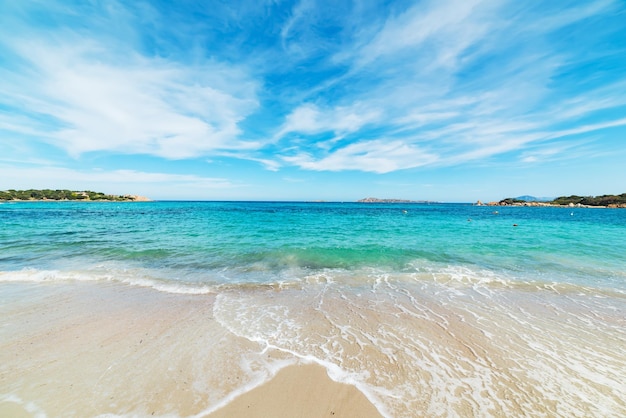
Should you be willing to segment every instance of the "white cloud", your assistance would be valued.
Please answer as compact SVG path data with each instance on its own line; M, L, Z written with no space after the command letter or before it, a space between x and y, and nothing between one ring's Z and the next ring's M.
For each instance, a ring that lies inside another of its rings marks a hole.
M563 8L559 7L559 13L555 13L545 14L532 21L524 21L524 25L521 30L535 32L546 32L565 27L569 25L574 24L591 16L603 13L608 11L620 1L612 0L596 0L591 2L578 2L574 3L568 8Z
M417 167L433 163L439 159L437 155L425 151L416 146L402 141L373 140L350 144L323 158L316 160L305 154L293 156L284 156L283 159L288 162L310 170L325 171L356 170L379 173L385 173L398 170Z
M596 138L584 137L582 138L571 138L567 141L563 141L556 143L542 144L538 144L534 146L530 146L520 154L519 159L520 162L529 164L581 159L588 160L599 154L606 153L607 149L599 152L592 145Z
M28 114L39 137L75 156L92 151L108 151L149 154L172 159L200 156L219 149L243 149L257 146L238 139L241 131L237 124L258 106L255 95L256 85L237 69L214 63L194 66L186 66L156 58L152 59L143 58L130 51L113 52L94 41L70 37L59 42L49 42L42 40L14 41L14 49L33 70L28 74L12 74L0 86L4 99ZM11 126L5 123L3 129L12 130Z
M579 90L574 100L567 84L558 81L562 70L578 58L576 44L561 50L562 41L553 32L606 12L615 2L601 1L591 5L571 5L558 14L544 16L531 6L494 0L446 0L420 2L397 14L390 16L377 32L363 28L364 35L332 57L331 62L348 65L348 72L323 84L339 90L349 85L350 95L340 96L335 105L326 103L323 108L309 103L296 107L287 117L277 136L287 138L290 132L301 134L287 144L284 161L306 169L323 170L355 169L380 172L424 165L456 165L511 153L520 154L530 147L554 149L554 143L569 135L623 125L621 118L590 125L581 123L579 119L596 110L603 110L623 105L624 100L615 94L622 82L592 90ZM406 151L417 163L411 164L402 152L394 153L374 145L365 152L359 150L377 142L364 140L373 136L368 128L382 132L391 146ZM307 143L307 135L330 133L340 137L317 144L316 148ZM345 107L350 101L358 103L358 107ZM542 21L541 25L532 24L538 19Z
M14 189L45 188L56 189L95 190L113 194L141 194L157 198L164 196L174 197L178 194L191 196L188 192L194 190L204 194L219 190L227 190L244 186L223 178L204 177L196 175L150 172L131 170L79 170L55 166L21 166L0 164L0 178L12 179L10 187ZM198 198L203 198L201 194Z
M399 125L404 129L408 129L421 127L425 125L444 121L457 119L460 115L457 110L451 111L431 111L424 109L417 108L401 116L393 122Z
M313 134L325 132L333 132L339 135L358 131L367 125L379 121L382 112L377 109L367 108L358 103L350 106L340 106L329 109L322 109L313 104L304 104L298 107L286 117L286 121L276 136L278 139L290 133Z
M611 121L592 124L580 126L570 129L561 130L550 133L547 137L550 138L558 138L592 132L605 129L617 127L626 126L626 118Z
M274 172L287 163L311 170L360 170L381 173L427 165L455 165L510 153L512 161L532 160L559 148L567 136L625 125L616 110L625 103L622 81L591 83L585 88L568 69L586 58L587 48L572 44L568 37L587 28L574 25L566 37L557 31L609 12L615 1L601 0L586 4L559 4L560 13L543 13L555 6L500 0L428 0L390 7L366 5L321 6L309 0L282 7L280 17L274 16L258 41L244 47L248 28L236 36L225 27L214 30L206 23L195 21L203 42L212 38L218 47L194 44L194 52L180 50L180 45L195 42L181 29L185 20L165 29L168 18L150 5L148 16L113 1L106 6L90 4L86 29L74 25L60 26L47 37L30 31L0 38L0 47L21 60L22 67L0 68L0 102L9 106L10 116L0 115L0 129L10 133L0 140L16 142L28 137L53 144L76 156L93 151L147 154L172 159L206 156L255 161ZM221 44L222 29L234 42L222 64L218 61L226 46ZM141 49L143 35L152 43L168 43L168 48ZM589 114L609 110L600 122ZM254 9L265 16L268 9L255 3ZM210 17L228 20L236 15L217 14ZM54 16L65 13L65 7L57 4ZM336 13L353 7L354 13ZM73 18L83 18L78 10ZM114 25L110 32L101 29Z
M437 1L420 2L405 12L388 20L382 29L373 40L367 43L357 51L357 66L363 66L382 58L387 59L394 55L411 56L422 64L428 61L428 66L432 69L455 66L461 53L468 47L487 34L489 26L487 21L482 21L479 11L481 4L490 3L480 0L445 0ZM415 50L419 50L420 54L414 54Z
M306 19L307 15L311 13L314 8L314 4L309 0L300 0L298 4L292 9L291 16L283 26L280 31L283 50L293 53L303 54L302 48L301 44L290 42L290 37L297 35L292 32L297 32L301 27L302 25L301 21Z

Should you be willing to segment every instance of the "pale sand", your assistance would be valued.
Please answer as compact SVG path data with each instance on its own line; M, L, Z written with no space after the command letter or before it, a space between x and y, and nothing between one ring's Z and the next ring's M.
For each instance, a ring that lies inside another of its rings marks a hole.
M366 418L382 416L362 393L352 386L335 382L329 378L324 368L316 365L304 365L302 366L291 366L282 370L269 382L242 395L224 407L208 417L212 418L264 417L283 418L355 417Z
M281 365L297 364L298 360L284 353L274 352L253 356L255 360L242 369L239 353L263 353L263 347L231 334L212 318L213 295L173 295L149 289L115 284L72 283L44 285L0 283L0 417L10 416L85 417L107 414L126 416L205 416L237 391L258 381L269 380L209 416L214 417L321 417L325 416L380 417L371 403L354 387L333 382L320 365L288 366L272 378L272 371Z

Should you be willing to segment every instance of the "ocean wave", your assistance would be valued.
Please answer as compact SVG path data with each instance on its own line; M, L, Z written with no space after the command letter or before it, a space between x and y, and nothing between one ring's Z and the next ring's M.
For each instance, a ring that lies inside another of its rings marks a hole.
M551 384L557 377L577 379L578 373L595 380L600 375L593 370L603 365L604 357L587 352L574 343L585 333L605 340L612 351L608 358L617 358L617 343L623 335L623 297L575 285L514 280L510 277L503 278L494 272L470 269L464 266L443 266L439 269L409 274L387 273L371 270L355 272L328 271L311 275L301 288L239 288L232 288L216 296L213 313L215 320L233 334L264 347L324 366L333 380L355 385L374 403L390 411L389 416L411 416L405 411L418 411L425 416L457 416L460 398L472 405L465 415L517 415L523 407L511 401L519 385L523 386L522 397L533 387L529 382L537 378L549 399L561 399L560 408L577 416L581 410L595 410L593 405L580 405L579 393L584 390L598 397L598 388L572 385L566 389ZM554 411L537 404L532 406L534 415L554 415ZM617 404L621 391L603 395L609 403ZM607 380L619 381L619 373Z
M0 282L56 283L69 282L117 282L121 284L140 287L147 287L152 288L158 291L177 294L207 294L216 292L215 286L204 284L185 283L180 281L170 280L152 276L146 271L135 271L124 270L112 271L107 269L103 270L41 270L30 268L23 268L25 269L14 271L0 271Z
M119 267L113 263L95 265L87 268L45 269L26 268L10 271L0 271L0 282L52 283L57 282L116 282L127 285L152 288L158 291L179 294L204 294L234 291L253 292L266 289L277 290L313 288L329 285L348 288L376 289L382 286L402 286L407 283L444 288L458 291L482 289L487 292L504 290L539 291L617 297L626 297L626 291L620 288L607 287L605 281L596 286L590 286L588 282L584 284L571 283L549 277L522 275L502 270L497 271L473 266L426 263L421 262L414 263L412 270L402 271L378 267L365 267L358 269L331 268L315 269L304 267L293 267L279 271L268 270L230 269L191 271L172 269L151 269L140 267Z

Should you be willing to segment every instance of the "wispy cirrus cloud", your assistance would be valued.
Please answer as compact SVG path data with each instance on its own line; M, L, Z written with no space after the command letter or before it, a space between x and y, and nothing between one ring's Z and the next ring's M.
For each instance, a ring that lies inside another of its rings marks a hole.
M22 71L4 69L0 88L2 102L10 106L16 118L27 119L30 123L20 122L18 126L5 118L0 119L0 129L36 137L58 147L75 156L92 151L145 154L172 159L197 157L222 150L240 150L256 148L257 144L241 140L239 122L258 107L257 83L235 65L204 59L193 62L185 62L159 57L147 57L117 39L102 39L101 35L59 29L47 38L26 29L17 36L3 38L3 47L13 54ZM19 127L30 126L28 130Z
M331 109L322 109L313 104L305 104L297 108L287 116L284 124L276 136L280 138L290 133L310 134L314 134L322 132L332 132L339 135L358 131L367 125L378 121L382 113L379 109L369 109L357 104L345 107L341 106L335 107Z
M298 170L331 171L334 178L343 170L382 174L422 167L441 172L448 167L536 166L544 161L560 161L624 148L615 132L624 129L626 75L624 4L618 0L523 2L511 0L422 0L407 2L335 2L324 4L310 0L214 2L108 1L38 1L0 3L0 156L6 161L39 161L42 167L75 167L75 175L88 166L108 166L110 174L130 165L138 177L160 182L158 176L141 176L170 167L177 173L206 172L205 180L232 176L248 179L300 178ZM179 190L176 176L162 180ZM207 189L223 183L208 181ZM188 182L202 188L202 180ZM310 178L328 178L316 172ZM415 171L396 175L414 176Z
M404 141L390 140L372 140L352 143L333 152L321 159L315 159L305 154L294 156L283 156L285 161L309 170L324 171L357 170L378 173L386 173L398 170L422 166L436 162L438 158L437 154L432 154Z
M478 0L457 1L452 0L430 1L418 3L404 12L388 19L375 37L355 50L355 67L363 67L378 60L396 61L403 60L407 66L421 66L420 71L428 71L443 67L454 68L462 53L469 47L488 34L491 22L482 16L482 8L492 7L493 2ZM420 54L415 54L417 48Z
M21 189L29 189L34 183L39 188L49 188L53 189L66 188L76 190L95 190L119 194L133 194L140 190L151 197L163 197L163 186L167 185L169 196L174 197L177 192L182 196L194 190L198 199L206 198L216 191L230 190L246 186L245 184L237 183L225 178L200 176L191 174L179 174L122 169L118 170L88 169L84 170L42 164L30 165L19 165L7 164L0 162L0 177L14 179L10 188Z
M299 130L298 142L304 142L302 136L335 132L330 115L350 102L358 102L361 109L376 109L376 120L345 132L339 145L318 149L284 146L290 151L283 154L283 160L307 169L317 169L378 171L369 165L378 162L385 167L381 172L425 165L454 165L516 153L521 156L527 147L545 146L550 149L569 135L623 125L619 118L592 124L580 120L594 110L618 109L625 101L615 96L615 90L623 81L602 80L600 87L575 88L583 79L594 75L581 72L578 79L569 79L564 73L571 66L580 64L579 51L585 51L591 44L571 45L569 27L576 25L577 32L593 27L593 19L611 14L617 6L616 2L607 0L587 4L555 6L554 14L545 14L545 10L512 2L483 0L467 1L448 0L443 2L425 1L388 16L383 24L373 19L375 30L364 29L365 38L357 38L332 57L332 63L349 66L349 70L332 80L324 79L324 87L344 92L344 86L350 85L350 95L324 95L324 89L315 92L315 101L326 101L323 117L311 103L300 105L288 115L279 136L287 137L288 132ZM368 155L380 152L382 162L374 158L366 158L353 150L363 146L365 136L372 145L390 141L432 157L423 159L416 155L414 164L410 164L400 155L387 154L372 147ZM398 158L398 164L386 162Z

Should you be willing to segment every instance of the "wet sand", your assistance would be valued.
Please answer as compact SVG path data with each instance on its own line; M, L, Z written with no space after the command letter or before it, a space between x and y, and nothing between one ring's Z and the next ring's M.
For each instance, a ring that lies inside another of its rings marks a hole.
M124 417L330 417L495 416L623 416L626 411L624 344L624 297L612 294L586 295L581 288L483 287L395 281L376 283L374 289L351 283L312 283L302 286L247 286L221 290L219 294L179 294L103 280L98 281L0 282L0 416L63 417L119 416Z
M213 295L186 295L162 293L151 289L113 284L89 283L41 284L1 283L0 291L0 416L78 417L111 414L124 416L299 417L344 416L379 417L376 408L353 386L333 382L321 366L302 364L298 359L276 352L263 354L263 362L256 359L242 365L241 353L258 353L259 347L248 340L231 335L212 319ZM243 393L233 400L233 393Z
M244 394L209 416L211 418L241 418L260 417L288 418L351 417L369 418L382 417L376 408L353 386L334 382L328 376L325 369L316 365L303 365L301 366L291 366L282 370L269 382Z

